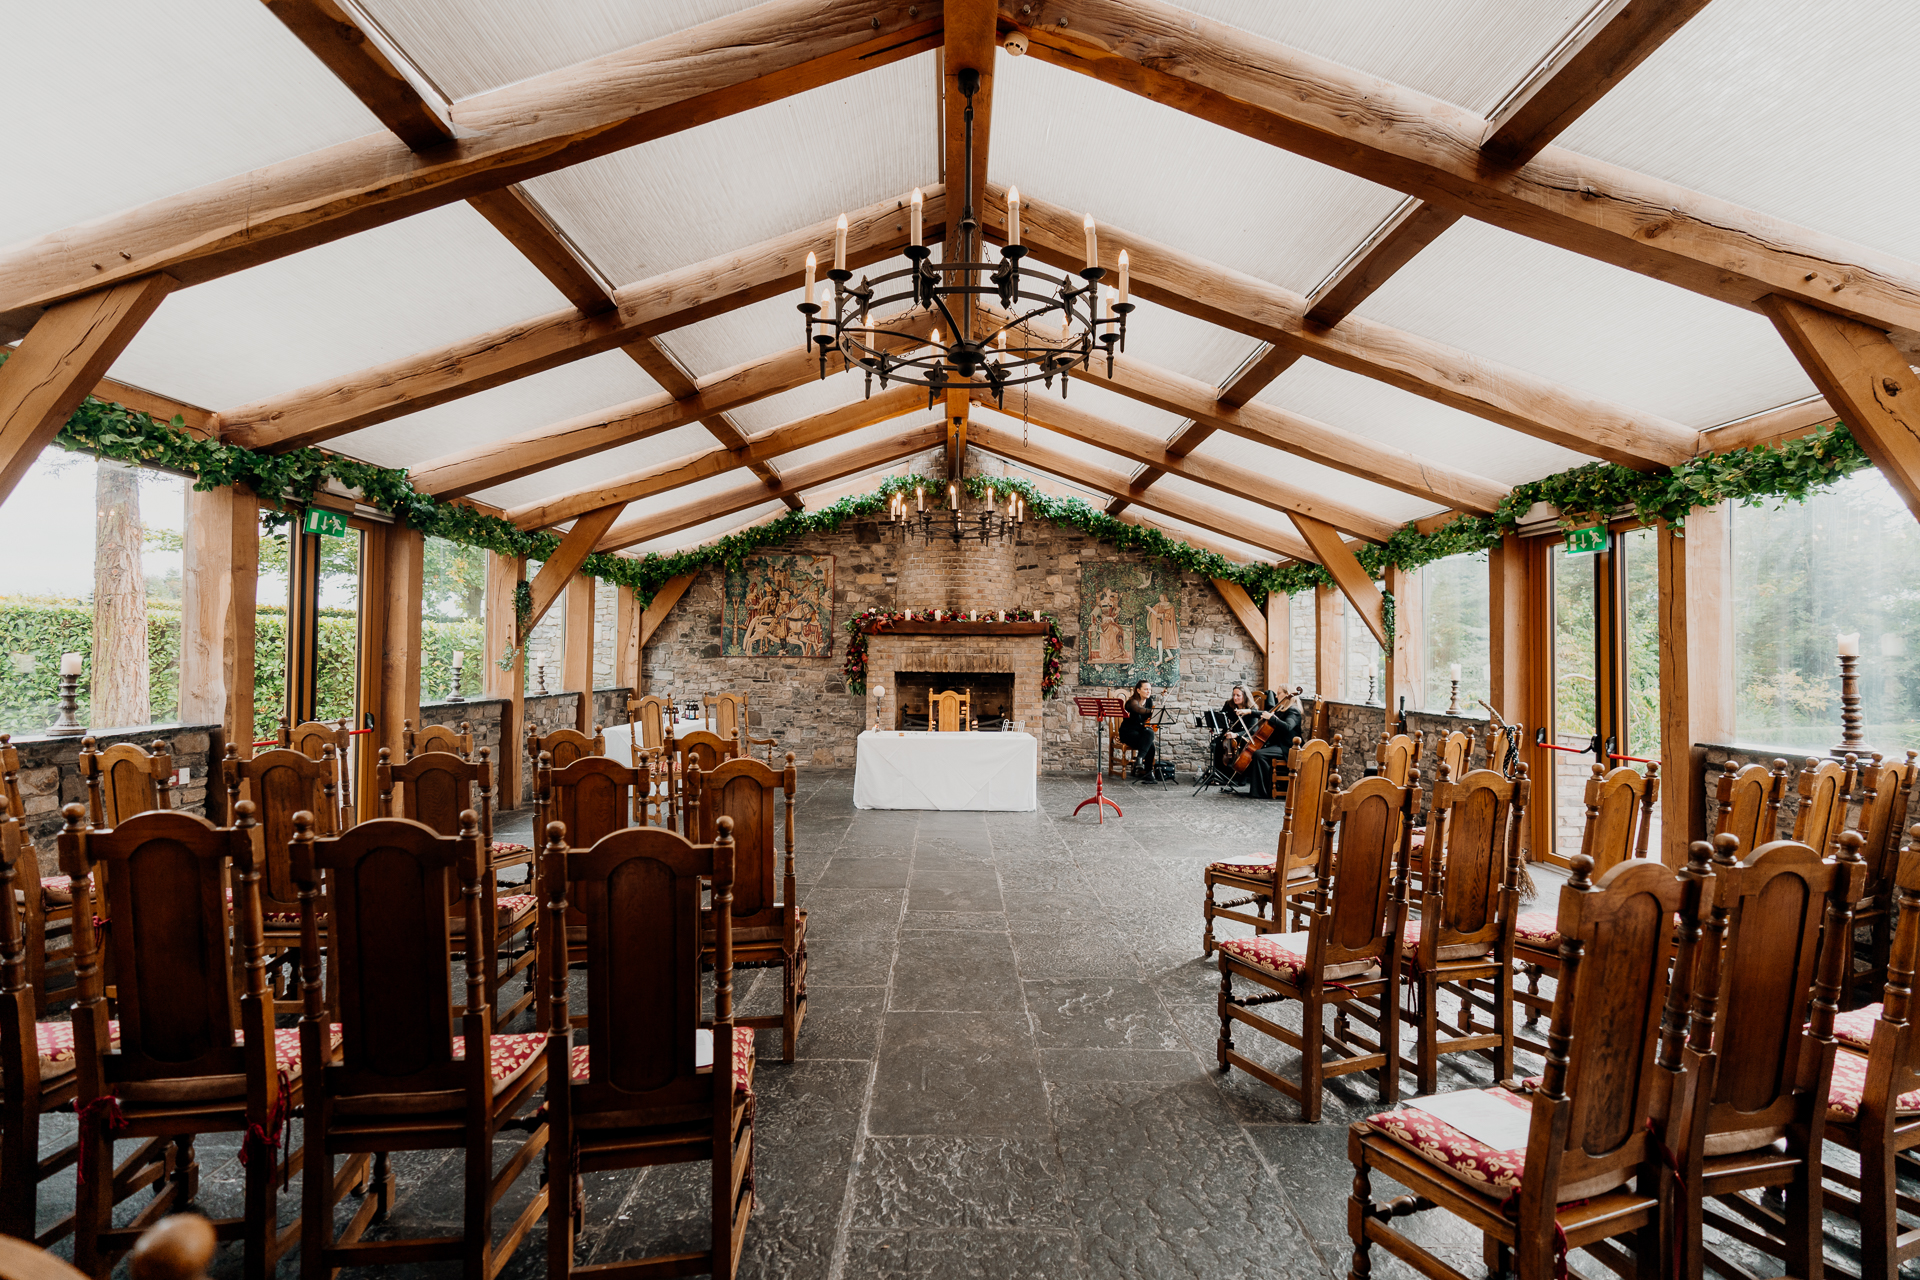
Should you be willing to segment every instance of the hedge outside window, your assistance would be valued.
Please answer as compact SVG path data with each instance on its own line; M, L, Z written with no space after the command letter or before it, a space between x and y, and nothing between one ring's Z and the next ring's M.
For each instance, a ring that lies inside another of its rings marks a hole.
M468 699L480 698L484 685L484 621L487 551L439 538L427 537L424 546L424 592L421 634L421 702L429 703L445 701L453 690L453 652L463 653L459 694Z

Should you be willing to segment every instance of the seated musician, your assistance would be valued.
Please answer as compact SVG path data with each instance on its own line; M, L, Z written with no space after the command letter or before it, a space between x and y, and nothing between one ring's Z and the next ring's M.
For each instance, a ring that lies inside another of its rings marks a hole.
M1215 766L1225 772L1232 773L1235 758L1251 736L1261 717L1261 713L1243 686L1235 685L1228 700L1223 704L1222 711L1226 726L1225 732L1216 738L1213 744Z
M1125 703L1126 715L1118 731L1121 741L1139 753L1138 770L1134 776L1149 779L1153 778L1157 749L1156 733L1148 722L1154 708L1149 681L1140 680Z
M1265 743L1255 754L1254 760L1246 772L1251 795L1262 798L1272 798L1272 787L1276 764L1282 777L1286 774L1288 756L1296 739L1302 736L1302 718L1298 690L1290 691L1283 690L1268 692L1268 709L1261 718L1273 728Z

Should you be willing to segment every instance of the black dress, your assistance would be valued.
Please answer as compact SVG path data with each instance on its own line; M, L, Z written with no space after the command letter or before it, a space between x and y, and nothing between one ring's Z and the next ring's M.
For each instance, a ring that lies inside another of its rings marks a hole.
M1254 731L1263 715L1259 708L1250 704L1237 708L1229 697L1220 709L1227 722L1227 734L1238 738L1237 744L1226 734L1218 738L1215 745L1215 765L1226 772L1233 773L1233 762L1239 751Z
M1137 697L1130 697L1126 703L1126 715L1119 729L1119 735L1122 742L1138 751L1143 775L1152 777L1157 751L1156 736L1148 721L1154 709L1154 699L1150 696L1143 700Z
M1278 765L1284 777L1287 759L1296 738L1301 735L1302 718L1298 707L1292 707L1280 712L1268 714L1265 718L1274 724L1274 729L1266 744L1257 752L1245 775L1250 785L1250 794L1262 798L1271 798L1274 766Z

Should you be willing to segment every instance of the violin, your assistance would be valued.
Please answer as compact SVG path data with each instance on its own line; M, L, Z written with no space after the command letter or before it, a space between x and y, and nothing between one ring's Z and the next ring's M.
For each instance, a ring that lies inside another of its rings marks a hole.
M1235 760L1234 769L1236 773L1245 771L1252 764L1255 754L1266 745L1276 728L1275 712L1271 710L1265 716ZM1293 691L1296 698L1303 690L1303 686Z

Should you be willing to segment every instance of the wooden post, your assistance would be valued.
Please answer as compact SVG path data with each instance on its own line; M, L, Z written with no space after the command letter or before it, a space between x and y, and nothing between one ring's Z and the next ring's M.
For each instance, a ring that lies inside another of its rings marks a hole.
M1421 578L1418 570L1410 571L1388 566L1382 587L1394 597L1395 621L1392 646L1384 654L1384 694L1386 731L1392 733L1397 720L1400 698L1404 696L1411 710L1423 710L1423 675L1424 657L1421 632Z
M1344 652L1344 638L1341 625L1341 598L1336 587L1322 585L1315 588L1316 658L1315 678L1317 695L1322 699L1340 699L1343 695L1341 675Z
M1659 651L1662 856L1670 867L1684 864L1689 840L1706 838L1705 779L1693 749L1697 742L1727 743L1732 736L1735 701L1732 643L1730 503L1690 512L1682 538L1665 525L1658 528Z
M1525 703L1525 643L1528 622L1526 558L1524 544L1517 535L1509 534L1488 555L1489 589L1490 702L1504 719L1518 718Z
M187 487L182 578L183 595L180 646L179 719L186 723L226 723L228 702L227 629L232 613L231 597L235 589L233 524L236 493L230 486L203 492ZM239 502L251 512L251 500Z
M350 738L354 799L358 820L379 816L375 779L382 734L385 704L389 693L386 659L391 626L395 622L389 599L389 557L394 527L379 524L361 529L359 588L360 611L357 661L359 721L350 725L354 730L372 727L375 731Z
M593 673L595 580L584 574L576 574L566 587L561 684L563 690L577 692L579 696L576 727L582 732L590 732L593 725Z
M628 688L635 697L643 693L639 657L639 621L641 613L635 593L630 587L619 587L617 591L616 618L614 633L614 686Z
M421 715L422 620L424 588L424 535L417 530L396 524L385 531L385 589L380 601L385 614L380 661L381 690L377 704L371 697L364 701L375 714L375 733L366 738L372 763L377 765L378 747L388 747L395 761L402 759L402 722L410 720L418 727ZM371 795L372 787L361 787L362 795ZM372 779L371 764L365 777Z
M1279 690L1290 687L1292 683L1290 666L1291 650L1290 603L1287 596L1278 592L1268 592L1265 604L1266 626L1265 665L1265 689Z
M1552 715L1551 594L1548 581L1550 539L1507 536L1489 554L1490 702L1505 721L1522 725L1524 739L1519 745L1520 759L1527 764L1535 789L1525 837L1528 851L1537 859L1545 859L1553 848L1552 754L1533 745L1532 736Z
M508 701L501 718L500 743L495 762L500 809L518 808L522 793L522 735L524 726L525 662L519 648L515 610L515 588L526 572L524 559L488 552L484 644L484 696ZM499 663L510 652L514 657L509 670L502 670Z

